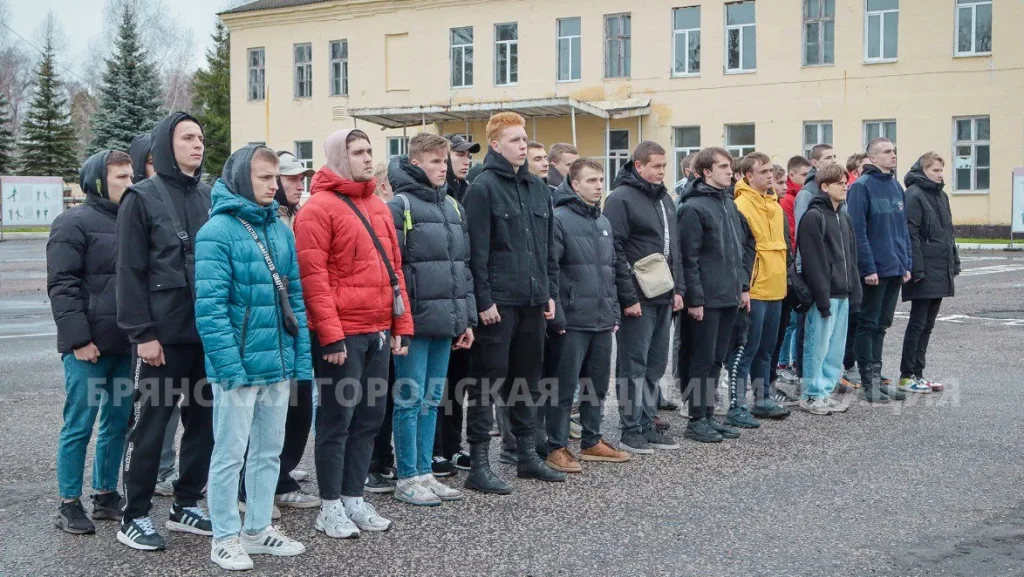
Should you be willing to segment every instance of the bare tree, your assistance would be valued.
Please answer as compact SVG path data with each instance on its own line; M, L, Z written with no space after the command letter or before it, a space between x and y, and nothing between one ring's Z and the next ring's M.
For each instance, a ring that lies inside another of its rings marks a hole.
M34 80L34 66L37 59L26 50L17 37L5 28L0 27L0 91L7 97L11 111L15 138L19 136L21 123L24 117ZM0 0L0 21L7 22L11 21L9 7L6 0Z

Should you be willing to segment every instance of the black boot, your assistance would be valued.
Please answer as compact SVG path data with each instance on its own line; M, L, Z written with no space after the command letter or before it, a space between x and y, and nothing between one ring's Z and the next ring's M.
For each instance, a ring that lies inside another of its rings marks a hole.
M517 476L521 478L530 478L550 482L563 482L567 479L565 473L556 471L547 466L540 458L536 451L536 442L532 435L517 438L519 457L517 465Z
M512 493L512 487L496 476L490 468L489 459L489 443L471 444L470 449L471 470L464 484L465 488L485 493L505 495Z
M881 374L882 363L875 363L873 366L873 373L879 389L887 396L896 401L904 401L906 398L906 393L902 391L896 386L883 384Z
M864 399L870 404L886 404L891 402L891 398L882 391L879 381L879 376L875 371L874 366L858 366L861 376L861 393Z

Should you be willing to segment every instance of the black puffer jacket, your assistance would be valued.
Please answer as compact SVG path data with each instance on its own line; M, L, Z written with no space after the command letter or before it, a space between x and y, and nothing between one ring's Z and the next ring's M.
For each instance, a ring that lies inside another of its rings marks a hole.
M686 294L679 250L677 221L672 217L675 207L664 184L652 184L641 178L630 161L620 171L615 180L615 188L605 201L604 214L612 224L615 240L617 257L623 266L617 268L617 285L619 304L623 309L639 303L660 305L672 303L673 294ZM631 271L636 262L652 254L663 254L666 219L668 224L669 244L669 263L676 286L675 290L651 299L644 296Z
M862 290L857 263L857 250L851 217L841 208L834 208L832 202L827 196L819 194L811 200L800 221L797 237L799 250L802 255L802 275L814 300L814 304L824 318L830 316L830 298L849 298L851 310L858 310L862 299Z
M474 283L477 310L483 312L497 304L508 306L541 306L558 297L558 269L550 250L553 233L550 190L544 182L529 172L526 163L517 170L501 155L489 150L485 159L483 171L472 183L465 201L471 241L471 267Z
M130 187L122 201L117 230L118 258L117 281L117 317L119 326L128 333L130 341L135 344L158 340L163 344L200 344L194 318L193 278L186 271L184 253L169 214L153 179L147 179ZM175 126L185 120L199 123L192 116L176 111L154 126L152 152L154 168L167 190L175 209L193 244L199 230L208 219L211 205L211 187L200 181L201 169L193 176L182 174L173 155L172 137Z
M943 189L944 185L929 180L918 161L904 178L906 210L912 253L912 280L902 286L903 301L954 297L954 278L960 274L961 266L954 235L949 200Z
M610 222L601 213L600 207L587 204L571 189L569 182L564 181L554 192L554 256L560 268L559 297L556 301L556 317L548 324L553 331L567 330L597 332L610 330L619 323L620 313L615 282L618 263L615 252L614 239Z
M392 158L388 168L388 178L396 196L387 203L392 213L402 253L402 266L413 317L414 336L428 338L457 337L476 325L477 313L469 267L469 231L463 207L453 198L447 195L446 187L433 188L423 170L411 163L405 155Z
M152 147L151 133L143 133L134 137L130 145L128 152L132 160L133 175L132 179L133 183L138 183L147 178L146 173L146 166Z
M118 205L108 199L106 161L111 151L102 151L87 159L80 172L80 184L87 197L85 203L62 214L54 220L46 247L47 263L47 288L58 333L57 344L59 353L69 353L92 342L104 355L129 353L127 335L117 326L116 317L115 278L117 249L116 242L116 225Z
M686 290L684 298L687 307L727 308L739 306L742 292L749 291L750 274L744 264L741 240L741 218L732 197L727 190L715 189L698 178L679 199L678 224L681 239L680 247Z

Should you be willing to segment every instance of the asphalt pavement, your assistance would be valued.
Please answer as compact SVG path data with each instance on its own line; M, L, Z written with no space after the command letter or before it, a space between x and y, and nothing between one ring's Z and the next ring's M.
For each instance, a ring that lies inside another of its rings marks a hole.
M682 443L681 450L638 457L624 465L586 464L584 473L556 486L515 479L513 468L495 463L496 470L515 487L514 495L502 497L469 494L464 501L426 510L398 503L389 496L370 496L378 511L396 521L392 531L349 541L330 540L312 529L313 511L286 511L281 528L308 546L305 555L289 559L255 558L255 575L490 575L853 576L1024 575L1023 421L1020 400L1024 335L1024 255L980 250L965 254L956 297L945 302L929 348L928 377L947 384L947 391L884 407L855 406L847 414L816 418L800 413L719 445L703 446L680 438L685 422L678 414L663 414ZM55 455L64 395L62 373L45 287L44 240L0 242L0 577L31 575L224 575L209 559L209 539L167 532L169 550L158 553L135 552L116 542L113 522L99 522L96 536L69 536L52 527L57 498ZM907 308L902 302L887 342L884 373L896 376ZM605 431L612 442L618 439L613 398L609 400ZM153 514L160 527L166 519L170 498L155 498ZM310 450L301 467L314 473ZM315 477L304 489L316 494Z

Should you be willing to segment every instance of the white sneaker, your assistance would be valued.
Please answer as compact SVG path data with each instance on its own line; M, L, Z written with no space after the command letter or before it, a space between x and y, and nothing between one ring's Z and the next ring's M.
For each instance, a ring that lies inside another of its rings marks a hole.
M814 415L819 415L823 416L832 414L832 410L824 399L818 398L814 398L810 399L801 399L799 402L799 407L804 411Z
M303 493L299 491L295 491L287 493L275 495L275 505L286 508L296 508L300 509L320 507L322 500L317 497Z
M357 538L359 535L359 528L350 520L342 503L339 501L326 508L322 507L314 526L317 531L323 532L329 537L342 539Z
M299 482L306 482L309 478L309 474L307 471L295 469L288 474L294 481Z
M419 482L419 478L412 478L400 480L395 488L394 495L397 500L410 504L420 506L436 506L441 505L442 501L429 487L424 484Z
M349 518L360 530L374 532L381 532L389 530L392 525L391 521L379 515L373 507L362 498L358 498L355 502L349 505L345 505L345 512Z
M154 489L154 494L159 496L170 497L174 497L174 484L178 477L177 471L173 471L163 479L158 481Z
M450 487L440 482L431 475L425 475L420 478L420 484L430 491L442 501L457 501L463 499L464 495L462 491Z
M247 553L251 555L258 554L265 554L275 556L293 556L301 554L305 551L304 545L286 536L278 529L272 525L256 535L248 535L245 531L241 533L240 538L242 545Z
M846 412L849 408L849 403L841 400L835 396L831 396L826 399L826 404L830 407L833 412L838 413L842 413Z
M242 544L239 537L236 536L213 542L211 548L210 559L223 569L231 571L241 571L253 569L253 563L251 559Z
M282 514L281 511L275 503L272 509L272 520L279 520ZM246 502L242 501L238 501L238 506L239 512L243 514L247 512L247 507Z

